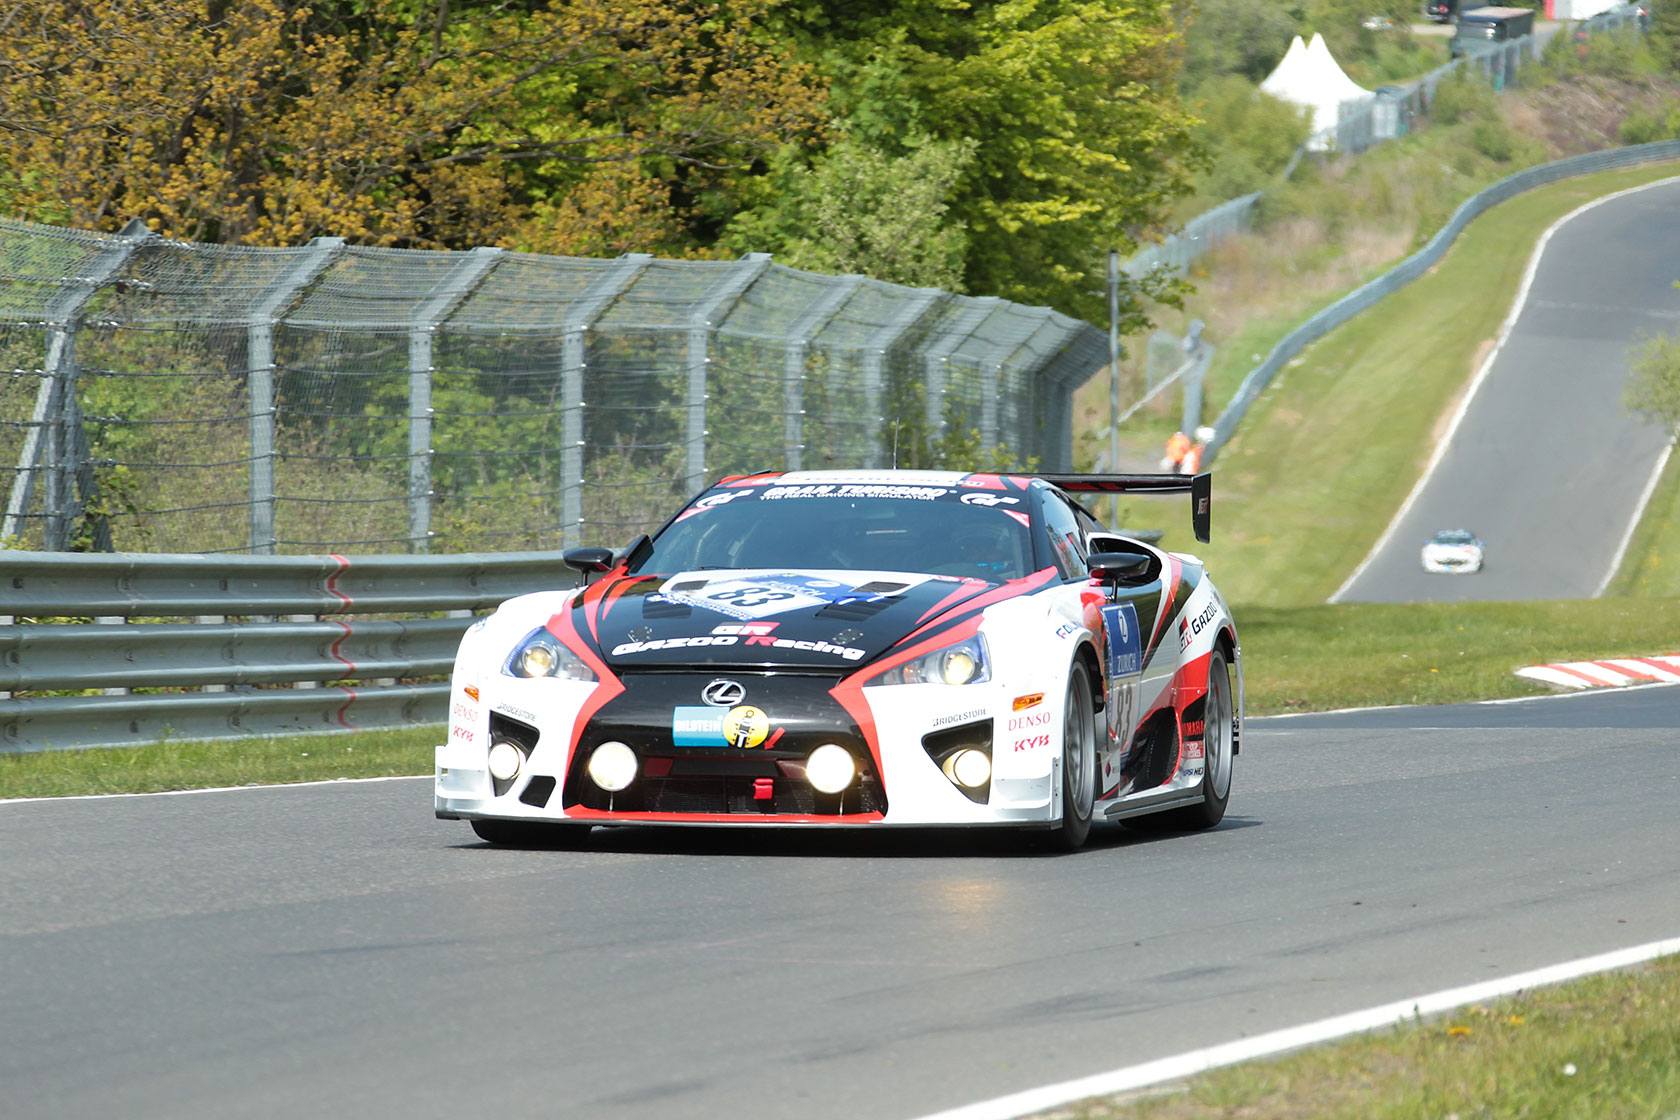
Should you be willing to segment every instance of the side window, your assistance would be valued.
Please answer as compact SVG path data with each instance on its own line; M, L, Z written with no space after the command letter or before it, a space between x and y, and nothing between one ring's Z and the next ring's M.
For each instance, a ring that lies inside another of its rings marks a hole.
M1043 502L1044 523L1054 562L1065 580L1082 580L1088 577L1085 542L1075 513L1058 496L1047 494Z

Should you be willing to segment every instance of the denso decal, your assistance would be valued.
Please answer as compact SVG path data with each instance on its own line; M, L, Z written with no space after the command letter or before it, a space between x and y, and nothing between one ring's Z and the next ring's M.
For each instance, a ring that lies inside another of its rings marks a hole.
M1018 752L1032 750L1049 746L1050 737L1048 733L1015 740L1013 750Z
M1049 726L1053 721L1052 713L1048 711L1039 711L1011 716L1008 722L1007 731L1014 732L1032 727Z
M457 701L452 706L452 715L458 719L475 722L479 717L479 712L476 706L462 703Z

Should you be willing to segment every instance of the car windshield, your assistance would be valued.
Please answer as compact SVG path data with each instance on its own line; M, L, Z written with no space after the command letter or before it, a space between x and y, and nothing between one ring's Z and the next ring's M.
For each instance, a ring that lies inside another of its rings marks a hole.
M1473 534L1464 530L1447 530L1436 533L1433 539L1434 543L1456 545L1471 544L1474 540Z
M835 569L926 573L1000 581L1022 577L1032 569L1025 494L1002 496L947 487L862 485L837 483L818 486L768 486L712 490L698 499L653 541L651 552L635 563L633 571L670 573L715 568Z

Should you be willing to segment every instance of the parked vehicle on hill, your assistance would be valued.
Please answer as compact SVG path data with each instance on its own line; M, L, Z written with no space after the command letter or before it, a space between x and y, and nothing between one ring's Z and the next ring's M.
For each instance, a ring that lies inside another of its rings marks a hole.
M1484 561L1485 545L1473 532L1463 529L1446 529L1436 533L1423 545L1421 558L1424 571L1435 574L1470 574L1481 571Z
M1517 39L1533 33L1534 12L1528 9L1488 6L1483 6L1460 11L1457 18L1457 27L1450 43L1450 53L1453 58L1461 57L1487 44Z
M1082 844L1093 822L1147 817L1180 828L1210 828L1225 814L1243 709L1240 653L1232 614L1197 559L1106 530L1075 496L1084 492L1190 492L1197 539L1208 540L1209 475L1001 475L902 471L810 471L724 478L618 557L606 548L570 549L565 562L595 579L585 587L514 597L464 636L454 668L448 741L436 750L436 816L467 821L490 843L562 842L604 825L802 826L806 827L995 826L1045 831L1062 848Z
M1422 12L1425 18L1437 23L1449 23L1457 12L1458 6L1457 0L1425 0L1422 7Z

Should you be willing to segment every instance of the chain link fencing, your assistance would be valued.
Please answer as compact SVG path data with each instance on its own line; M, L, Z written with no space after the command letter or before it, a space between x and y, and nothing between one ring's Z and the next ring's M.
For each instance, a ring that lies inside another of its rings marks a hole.
M772 469L1032 465L1057 471L1071 468L1072 392L1108 361L1104 333L1049 309L786 268L759 254L734 262L563 258L482 248L462 253L365 248L322 237L301 248L246 248L168 241L136 222L115 236L0 220L0 481L6 500L0 545L29 549L199 553L468 552L617 544L658 524L685 497L720 475Z

